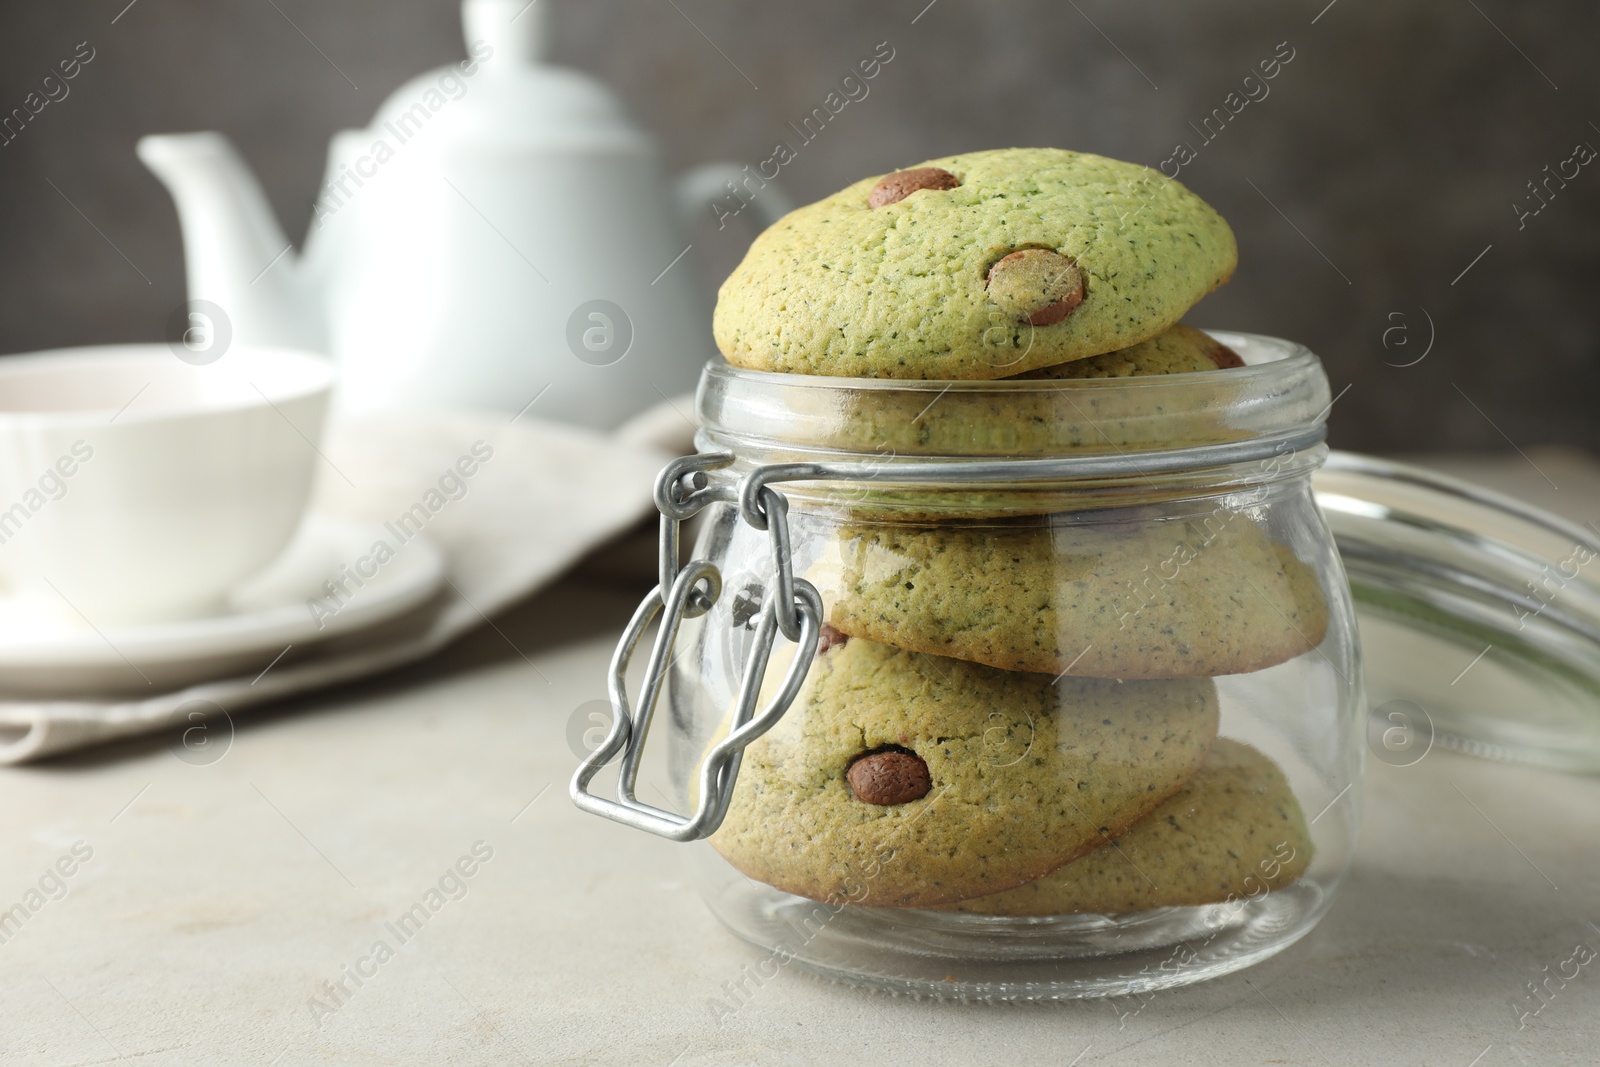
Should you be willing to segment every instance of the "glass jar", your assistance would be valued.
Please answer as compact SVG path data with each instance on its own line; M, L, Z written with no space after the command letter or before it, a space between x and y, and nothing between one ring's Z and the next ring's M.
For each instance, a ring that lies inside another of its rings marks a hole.
M699 393L700 455L671 465L656 486L663 517L662 584L637 613L612 668L613 729L573 782L579 806L693 845L697 884L719 920L774 960L869 987L956 999L1029 1000L1141 993L1225 974L1276 953L1306 934L1326 911L1356 845L1364 732L1356 634L1346 578L1309 483L1321 461L1330 389L1315 355L1287 341L1219 333L1247 362L1241 369L1119 379L946 382L839 379L707 367ZM652 716L663 693L670 707L667 758L677 812L640 801L633 792ZM628 659L661 616L637 708L626 693ZM678 521L705 511L692 563L678 565ZM618 800L601 799L587 788L600 767L622 757Z

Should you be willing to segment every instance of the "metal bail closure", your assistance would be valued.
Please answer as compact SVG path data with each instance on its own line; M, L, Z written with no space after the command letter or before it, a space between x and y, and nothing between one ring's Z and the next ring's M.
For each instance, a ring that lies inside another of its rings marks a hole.
M782 544L780 578L764 603L731 718L728 736L709 750L699 770L696 809L689 817L644 803L636 797L636 782L650 725L663 690L682 620L706 612L720 595L720 574L709 560L691 561L676 574L666 591L658 584L635 611L613 656L609 669L608 690L614 716L603 743L578 767L568 792L579 809L679 842L707 838L721 825L729 805L744 748L774 726L795 699L817 650L823 610L820 594L809 581L793 578L786 537L774 533L774 545ZM756 714L775 639L784 628L786 614L794 627L797 652L773 698ZM637 709L631 708L626 689L626 671L640 640L659 613L662 621L652 648ZM595 774L621 756L616 800L596 796L587 789ZM663 510L663 570L675 562L677 521L686 516ZM768 505L786 535L785 500L769 489ZM777 603L784 589L793 590L785 613ZM672 485L683 471L674 464L666 484ZM693 504L680 509L693 514Z

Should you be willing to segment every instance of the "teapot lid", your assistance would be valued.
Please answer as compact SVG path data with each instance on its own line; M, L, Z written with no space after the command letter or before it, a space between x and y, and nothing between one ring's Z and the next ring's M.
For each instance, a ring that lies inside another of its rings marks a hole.
M579 72L545 64L549 0L463 0L462 19L469 58L413 77L393 93L376 112L370 132L405 142L425 132L429 141L458 140L567 148L638 147L645 139L611 91L595 79Z

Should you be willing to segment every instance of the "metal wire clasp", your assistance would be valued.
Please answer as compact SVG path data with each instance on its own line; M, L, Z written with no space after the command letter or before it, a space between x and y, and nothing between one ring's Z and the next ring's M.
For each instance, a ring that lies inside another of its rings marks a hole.
M661 516L659 581L636 610L611 660L607 689L614 717L603 743L578 767L568 792L580 809L679 842L711 836L726 816L744 748L774 726L797 695L817 648L823 611L820 594L809 582L794 577L785 497L767 486L759 490L756 528L769 531L777 580L762 605L752 648L745 664L728 736L708 752L699 769L696 809L689 817L644 803L635 794L638 773L651 721L660 700L682 620L705 614L721 595L721 577L715 565L703 559L679 566L681 523L715 501L733 502L731 485L711 485L709 473L731 465L732 455L717 453L680 458L663 469L656 482L655 501ZM799 646L778 690L758 714L757 707L775 639L780 632ZM650 654L637 708L629 706L625 673L639 642L659 614L662 619ZM600 769L621 758L616 800L594 795L587 788Z

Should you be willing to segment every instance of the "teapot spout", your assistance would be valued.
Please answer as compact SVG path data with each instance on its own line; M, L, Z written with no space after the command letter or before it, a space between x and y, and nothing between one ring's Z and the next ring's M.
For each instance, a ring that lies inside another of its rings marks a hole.
M226 137L216 132L143 136L136 146L139 158L165 186L175 202L182 232L189 300L213 303L207 314L221 312L231 330L232 344L275 345L325 351L326 343L321 310L290 243L273 214L259 184Z

